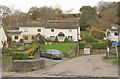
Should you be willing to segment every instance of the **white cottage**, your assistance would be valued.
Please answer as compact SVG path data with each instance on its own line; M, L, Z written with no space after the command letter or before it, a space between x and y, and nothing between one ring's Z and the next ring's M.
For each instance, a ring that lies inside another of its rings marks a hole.
M68 21L54 20L50 20L46 22L45 27L45 38L50 38L51 40L55 40L56 35L58 37L58 41L62 41L60 42L64 41L64 40L66 36L69 40L74 41L78 41L79 38L80 40L80 27L78 27L78 21ZM77 34L78 32L78 36L77 38Z
M0 18L0 49L2 49L4 45L5 46L7 47L8 43L7 45L7 37L4 30L2 26L2 20Z
M39 33L44 36L45 36L45 28L43 27L44 25L44 23L25 23L21 24L19 26L15 27L16 26L12 27L9 27L7 30L8 34L12 41L16 41L17 42L21 40L19 39L28 40L34 40L36 35Z
M69 40L77 42L75 41L79 41L77 40L80 39L80 27L78 27L78 21L67 21L53 20L49 21L51 20L48 21L44 23L28 23L20 24L19 26L13 27L9 27L7 30L8 34L12 41L16 41L17 42L21 40L19 39L28 40L33 40L38 33L39 33L45 37L46 39L49 38L54 41L56 36L57 36L59 41L64 41L64 40L66 36ZM78 32L78 36L77 34Z
M106 30L105 35L106 37L103 39L105 40L118 41L116 42L120 41L120 32L118 31L118 27L112 26L111 28Z

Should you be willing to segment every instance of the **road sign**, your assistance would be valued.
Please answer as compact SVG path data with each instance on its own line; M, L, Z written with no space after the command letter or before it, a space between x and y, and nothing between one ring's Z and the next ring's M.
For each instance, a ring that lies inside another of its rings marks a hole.
M119 43L117 42L113 43L112 44L113 47L118 46L119 46Z

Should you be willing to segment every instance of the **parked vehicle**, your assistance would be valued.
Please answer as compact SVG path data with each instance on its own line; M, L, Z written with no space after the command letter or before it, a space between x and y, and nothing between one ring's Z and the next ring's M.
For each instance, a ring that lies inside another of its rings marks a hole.
M62 59L64 57L63 53L58 50L52 49L47 50L42 52L40 52L40 57L48 57L52 59L57 58L58 59Z

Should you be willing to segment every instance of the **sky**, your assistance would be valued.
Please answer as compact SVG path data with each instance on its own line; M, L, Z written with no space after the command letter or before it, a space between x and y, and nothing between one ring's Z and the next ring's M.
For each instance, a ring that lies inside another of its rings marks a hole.
M116 2L120 1L120 0L0 0L0 5L4 5L13 9L18 9L19 10L27 13L31 7L35 6L39 7L46 6L52 6L54 9L55 6L59 7L65 12L68 10L73 9L72 12L73 13L79 13L79 9L83 6L90 5L88 6L92 6L92 7L97 5L98 3L98 2L102 1L113 2L115 1Z

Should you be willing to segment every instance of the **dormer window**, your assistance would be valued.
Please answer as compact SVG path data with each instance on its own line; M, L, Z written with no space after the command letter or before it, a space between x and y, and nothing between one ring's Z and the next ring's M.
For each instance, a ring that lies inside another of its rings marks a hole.
M51 29L51 32L54 32L54 29Z
M38 29L38 32L41 32L41 29Z

